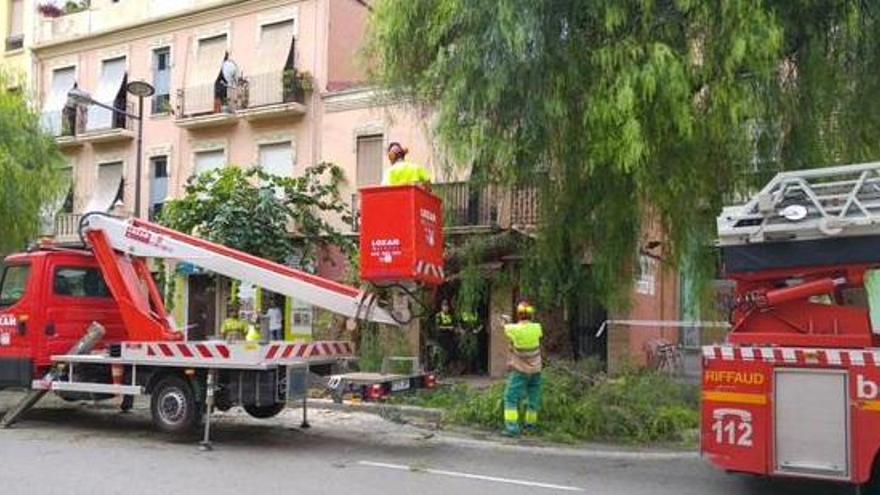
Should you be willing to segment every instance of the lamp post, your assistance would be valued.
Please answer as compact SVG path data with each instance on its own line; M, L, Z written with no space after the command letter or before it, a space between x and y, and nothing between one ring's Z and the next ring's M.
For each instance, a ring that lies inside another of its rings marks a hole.
M134 96L138 97L138 113L134 115L129 113L124 109L120 109L94 100L89 93L75 87L68 92L68 105L94 105L111 111L120 113L138 122L136 168L134 216L140 219L142 159L143 135L143 112L144 99L151 96L155 93L154 87L145 81L131 81L126 86L126 91Z

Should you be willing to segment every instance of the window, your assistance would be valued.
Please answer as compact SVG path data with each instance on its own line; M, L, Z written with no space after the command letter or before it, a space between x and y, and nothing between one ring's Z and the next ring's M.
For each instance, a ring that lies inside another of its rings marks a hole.
M383 141L383 135L371 135L357 137L357 186L361 187L375 185L380 185L382 177Z
M97 297L104 298L112 296L100 272L97 268L57 268L54 275L53 288L55 294L60 296L75 297Z
M224 167L226 161L224 149L216 149L218 150L200 151L195 153L194 158L194 175L200 175L208 171L219 169Z
M150 158L151 181L150 192L150 205L149 216L150 220L154 220L158 218L168 194L168 163L167 156L155 156Z
M23 32L24 0L11 0L8 13L9 18L8 25L8 35L6 39L5 47L6 51L17 50L23 48L23 43L24 39Z
M302 100L294 70L294 19L288 19L282 21L265 24L260 27L260 41L257 48L257 59L261 61L261 72L249 78L249 103L253 106L257 106Z
M191 115L214 112L216 103L221 103L226 93L221 74L221 67L227 55L228 40L225 33L220 35L199 39L196 46L196 55L194 63L187 63L186 85L183 102L185 115Z
M97 187L89 203L86 207L85 211L99 211L104 212L108 211L124 200L123 162L109 162L98 165L98 180Z
M73 168L64 168L61 172L64 178L63 180L67 185L67 190L60 211L63 213L73 213L74 207L74 193Z
M95 100L109 107L125 110L126 102L126 94L125 87L127 78L125 57L103 60L99 84L94 96ZM86 130L98 130L114 128L124 128L126 118L122 112L117 112L95 105L89 105L87 111Z
M643 295L654 296L656 291L656 279L659 262L653 257L642 254L638 259L639 263L636 284L636 292Z
M5 267L0 285L0 307L8 307L18 302L23 296L26 289L29 276L30 265L10 265Z
M259 145L259 158L260 166L269 174L285 177L292 176L294 164L292 145L290 141Z
M42 120L44 128L54 136L71 135L75 133L76 127L76 112L65 112L69 91L75 86L76 68L71 66L56 69L52 71L52 83L51 90L44 104Z
M171 109L170 96L171 66L171 59L170 48L166 47L153 50L153 83L156 92L152 98L152 114L158 114L169 113Z

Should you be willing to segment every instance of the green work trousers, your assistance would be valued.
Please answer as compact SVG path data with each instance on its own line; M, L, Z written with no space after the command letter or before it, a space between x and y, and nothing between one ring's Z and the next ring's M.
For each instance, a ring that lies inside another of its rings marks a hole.
M527 405L525 417L525 424L527 428L533 428L537 425L538 413L540 408L542 389L542 373L528 374L513 370L509 373L504 398L504 415L505 429L510 433L518 434L520 430L519 406L524 394L527 398Z

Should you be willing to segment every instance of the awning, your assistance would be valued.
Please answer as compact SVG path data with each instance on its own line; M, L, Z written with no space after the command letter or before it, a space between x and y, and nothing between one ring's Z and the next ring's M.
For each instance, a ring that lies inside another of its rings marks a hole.
M61 135L62 127L62 111L66 104L68 96L68 92L72 89L75 83L75 69L73 66L54 70L52 74L52 86L43 108L43 124L46 130L56 136Z
M260 61L260 72L249 79L249 102L251 106L274 104L283 102L284 68L293 48L294 24L293 19L284 21L278 22L261 26L261 33L256 60Z
M125 56L110 60L105 60L102 65L102 70L98 88L93 97L98 102L113 107L126 78ZM109 129L113 127L113 112L95 105L89 105L87 111L86 130L90 131L102 129Z
M223 34L215 37L201 39L197 41L198 45L194 63L189 64L186 76L186 85L184 99L184 113L188 115L212 112L214 107L214 84L220 72L222 63L227 51L227 36Z
M101 164L98 168L98 180L96 189L93 193L91 199L85 209L85 213L92 212L107 212L113 207L123 183L123 165L120 161L115 163Z

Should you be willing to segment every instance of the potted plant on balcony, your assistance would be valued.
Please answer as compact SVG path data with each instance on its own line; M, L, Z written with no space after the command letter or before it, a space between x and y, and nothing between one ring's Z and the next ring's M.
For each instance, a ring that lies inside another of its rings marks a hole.
M37 5L37 11L43 16L49 18L56 18L61 16L65 14L65 9L62 8L50 2L45 2Z

